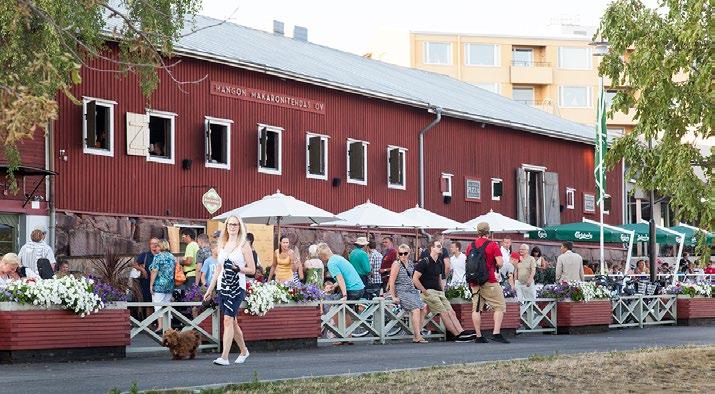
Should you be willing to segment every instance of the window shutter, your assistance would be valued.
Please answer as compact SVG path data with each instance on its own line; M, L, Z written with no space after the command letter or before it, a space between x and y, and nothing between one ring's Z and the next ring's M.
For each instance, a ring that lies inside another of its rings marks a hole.
M360 142L351 142L349 146L349 152L348 150L349 160L349 175L351 179L364 180L364 167L363 169L364 157L363 144Z
M517 192L517 220L527 223L528 221L526 216L528 199L526 195L526 171L522 168L517 168L516 172Z
M96 101L93 100L86 103L85 123L86 125L86 136L85 143L87 147L94 148L96 143Z
M148 155L149 143L149 115L144 114L128 113L126 115L126 133L127 155L142 156L146 157Z
M212 155L211 136L210 121L207 119L205 119L205 125L204 123L205 133L205 162L209 163L210 161L211 163Z
M325 161L326 157L327 146L326 148L327 139L323 138L320 138L320 142L319 146L320 146L319 154L320 170L320 174L323 175L327 174L327 164Z
M558 181L558 174L554 172L544 172L544 181L545 187L544 191L545 201L545 225L549 226L562 224L560 222L560 205Z
M259 164L262 168L266 166L267 158L267 129L264 127L260 129L259 138Z

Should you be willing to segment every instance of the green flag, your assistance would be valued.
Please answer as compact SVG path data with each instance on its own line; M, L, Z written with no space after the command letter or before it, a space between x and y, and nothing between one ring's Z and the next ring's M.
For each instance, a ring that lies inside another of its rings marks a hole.
M603 199L606 194L606 171L604 161L607 149L607 135L606 112L605 98L602 79L600 79L599 86L599 95L597 115L595 146L594 174L596 185L596 200L597 204L602 204Z

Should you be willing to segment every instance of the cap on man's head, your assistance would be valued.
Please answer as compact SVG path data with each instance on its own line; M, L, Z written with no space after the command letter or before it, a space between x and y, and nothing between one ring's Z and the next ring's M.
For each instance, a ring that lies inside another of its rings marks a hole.
M213 232L212 236L215 238L216 238L220 237L221 233L221 231L219 230L217 230Z
M44 234L48 233L47 232L46 228L43 226L35 226L33 230L33 232L35 231L40 232Z
M513 259L517 259L517 261L520 257L520 254L517 252L512 252L510 255L510 257Z
M476 227L478 233L485 233L483 234L489 233L490 229L490 227L488 223L486 222L481 222L477 225L477 229Z

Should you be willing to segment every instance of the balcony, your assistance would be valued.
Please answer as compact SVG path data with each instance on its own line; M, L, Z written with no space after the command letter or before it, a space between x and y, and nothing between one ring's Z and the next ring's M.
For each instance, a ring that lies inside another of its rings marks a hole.
M515 84L548 85L553 83L553 70L550 63L540 62L517 61L513 61L510 70L510 83Z
M629 109L628 113L618 112L613 114L612 119L610 116L607 120L607 125L635 125L638 123L634 119L635 113L635 109Z
M554 114L555 112L555 107L551 100L523 100L515 99L513 101L539 109L546 112Z

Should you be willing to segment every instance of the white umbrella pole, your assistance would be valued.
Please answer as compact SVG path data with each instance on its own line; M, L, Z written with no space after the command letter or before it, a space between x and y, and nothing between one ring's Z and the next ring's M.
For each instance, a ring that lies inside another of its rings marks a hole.
M599 202L600 212L600 240L599 244L600 260L600 267L601 275L605 275L606 269L605 271L604 250L604 223L603 200L603 196Z

